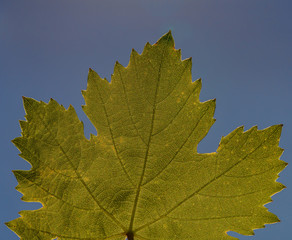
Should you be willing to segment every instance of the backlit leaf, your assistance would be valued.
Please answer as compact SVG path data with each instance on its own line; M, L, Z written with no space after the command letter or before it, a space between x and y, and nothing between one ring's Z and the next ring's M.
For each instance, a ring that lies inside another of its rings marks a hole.
M20 212L21 217L6 224L23 240L48 240L56 238L60 240L125 240L169 240L173 239L230 240L235 238L228 235L226 231L234 231L247 235L253 235L253 229L262 228L265 224L279 222L278 218L263 206L271 200L270 196L282 190L284 186L276 181L279 173L287 164L279 159L283 151L278 146L282 125L277 125L261 130L254 127L246 131L239 127L222 139L216 152L203 154L197 153L197 145L207 134L214 121L215 100L200 102L201 79L192 82L191 73L191 59L181 60L180 50L175 50L173 38L169 32L153 45L147 43L141 55L132 50L129 64L126 68L116 62L111 82L101 78L93 70L89 70L87 90L82 92L86 103L83 109L97 130L97 136L91 135L90 140L85 138L82 124L71 105L67 110L52 99L49 103L39 102L30 98L23 98L27 121L20 121L22 136L12 140L21 152L21 157L28 161L33 167L27 171L21 170L13 171L19 183L16 189L23 194L23 201L41 202L44 206L37 210Z

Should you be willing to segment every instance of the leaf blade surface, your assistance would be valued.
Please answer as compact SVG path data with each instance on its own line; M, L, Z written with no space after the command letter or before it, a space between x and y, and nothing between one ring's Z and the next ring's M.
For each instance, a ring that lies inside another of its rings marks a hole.
M19 184L17 188L23 195L23 201L40 201L44 208L32 211L22 211L20 217L6 224L23 239L95 239L141 239L235 239L225 233L232 230L245 235L253 234L253 229L264 227L264 224L278 222L278 218L267 210L263 205L271 201L270 196L281 190L285 187L276 181L278 174L287 164L279 159L283 151L278 146L282 125L277 125L261 130L254 127L245 132L241 126L222 139L216 152L203 154L197 153L197 145L206 135L214 122L215 100L200 102L201 79L192 82L191 73L191 59L181 60L180 50L175 50L173 39L169 31L155 45L146 44L142 54L132 51L129 64L126 68L116 62L111 82L101 78L93 70L89 70L87 90L82 92L86 103L83 109L97 130L97 136L92 136L88 141L84 136L83 127L72 106L67 110L52 99L48 104L24 97L27 121L21 121L22 137L17 138L12 142L20 149L22 157L32 164L32 170L14 172Z

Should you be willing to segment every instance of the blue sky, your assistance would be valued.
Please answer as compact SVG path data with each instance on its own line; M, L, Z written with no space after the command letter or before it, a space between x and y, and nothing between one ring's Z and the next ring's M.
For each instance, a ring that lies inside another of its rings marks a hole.
M222 135L226 135L238 126L244 125L246 130L255 125L262 129L274 124L284 124L280 145L285 151L281 159L289 163L292 158L291 146L292 130L291 92L292 88L292 2L288 0L240 0L154 0L49 0L0 0L0 56L1 152L0 185L1 189L0 208L0 225L1 239L15 240L20 239L2 223L17 218L19 210L39 208L37 204L25 203L20 200L21 195L14 188L17 184L11 170L16 169L29 169L29 165L17 155L18 151L10 141L21 134L18 119L25 119L22 104L22 96L32 97L46 102L52 97L67 108L72 103L85 126L85 135L96 132L80 108L84 101L81 95L81 89L85 89L88 69L92 68L103 77L110 78L116 59L126 67L132 47L140 53L146 42L155 43L167 30L172 30L177 48L181 48L183 58L193 57L193 79L202 78L201 101L217 98L217 106L215 116L217 120L207 136L199 146L199 152L210 152L215 151ZM291 206L292 192L291 188L292 174L289 165L280 175L279 181L289 187L273 197L273 202L266 206L281 219L281 223L266 226L266 229L255 230L255 236L248 237L230 233L242 240L264 240L287 239L291 238L292 210Z

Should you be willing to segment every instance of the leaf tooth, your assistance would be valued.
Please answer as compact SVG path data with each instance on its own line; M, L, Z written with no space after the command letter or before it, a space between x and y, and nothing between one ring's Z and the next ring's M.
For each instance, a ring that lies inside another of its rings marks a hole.
M192 83L195 84L199 84L198 88L199 86L199 90L201 90L202 84L202 79L200 78L196 80Z
M268 131L272 132L274 131L280 134L281 134L282 129L283 125L284 124L276 124L278 125L273 125L264 129L260 130L261 131L263 132Z
M279 182L275 182L276 184L276 190L277 192L276 193L281 191L286 188L286 186Z
M123 66L118 62L120 61L116 61L114 67L116 67Z
M175 49L176 56L180 62L182 60L181 49Z
M278 145L279 145L280 138L282 130L283 125L281 124L277 125L274 125L261 130L259 130L259 133L263 134L267 134L271 136L273 136L273 144ZM280 147L278 146L277 146L278 148Z
M33 166L37 166L38 162L38 161L35 157L32 152L28 150L27 145L27 139L24 137L19 137L12 140L13 143L21 153L19 154L17 154L28 162Z
M190 64L192 68L192 57L188 57L190 58L187 58L181 61L184 63ZM180 49L179 48L179 50L180 50Z
M19 122L22 132L25 130L28 125L27 121L21 120L19 120Z
M88 85L91 83L95 83L99 81L103 82L107 82L107 83L109 82L105 79L107 78L101 78L98 73L93 70L90 67L89 70L87 84L87 88L88 90Z
M198 79L195 81L191 83L193 88L195 88L194 94L195 96L196 101L195 99L195 101L199 102L199 98L202 86L202 81L200 77L199 79Z
M281 160L282 162L285 166L285 168L288 164L288 163Z
M96 77L100 78L100 77L97 72L96 72L91 68L89 68L88 75L89 80L88 78L89 81L90 77Z
M50 105L50 103L56 101L52 98L50 98L49 103Z
M48 104L44 103L46 107L47 106L52 107L62 111L65 111L66 110L64 106L63 105L58 103L57 101L52 98L50 98L50 102L49 100ZM50 110L49 109L47 110L46 111L46 112Z
M114 84L121 81L122 75L122 73L127 69L124 66L117 61L116 60L114 67L114 72L111 76L111 83Z
M213 114L214 114L216 103L216 99L214 98L215 99L210 99L206 101L200 103L204 105L201 106L205 105L212 109L213 109Z
M71 112L75 114L76 112L74 107L70 104L67 110L65 111Z
M117 61L116 60L114 67L114 74L118 71L125 70L125 67Z
M191 57L186 59L185 58L182 62L180 58L180 60L182 64L182 66L186 67L185 68L185 72L187 72L184 74L189 74L187 75L191 77L188 77L188 78L191 84L192 83L193 83L191 76L192 66L192 59Z
M21 142L25 139L22 137L16 137L18 138L14 138L12 141L12 142L20 151L20 147L22 146Z
M27 115L32 114L36 113L35 112L35 108L38 108L41 103L41 102L38 101L32 98L22 96L24 97L22 97L23 99L23 103L25 111Z
M261 206L264 210L265 211L261 214L266 216L265 217L269 218L268 221L266 219L266 223L262 224L261 224L258 226L255 227L260 228L265 228L265 225L263 224L269 224L273 223L280 222L280 219L274 214L269 211L268 210L265 206Z
M254 126L249 129L243 132L245 133L242 134L248 134L253 132L258 131L258 126L256 125Z
M152 46L148 41L145 45L141 55L144 55L154 47Z
M231 138L237 134L242 134L244 130L244 126L239 126L239 127L232 131L232 132L225 136L222 136L221 140L219 144L219 146L217 150L217 152L220 148L222 144L223 145L227 143Z
M213 106L215 112L216 102L216 98L212 99L211 99L205 102L208 102L211 106L212 108Z
M132 54L136 55L140 55L139 54L134 48L132 48L131 52L131 56Z
M86 104L85 105L81 105L82 110L85 111L86 111L86 110L88 107ZM85 99L85 96L84 97Z
M141 56L135 49L132 49L130 56L130 58L128 66L132 64L133 63L135 63L135 59Z
M275 130L275 134L277 137L277 142L279 145L281 133L283 128L283 124L277 124L279 125L270 126L273 127L278 130Z
M174 45L174 40L170 29L169 31L160 38L155 44L156 45L160 45L165 44L170 47L174 48L175 44Z

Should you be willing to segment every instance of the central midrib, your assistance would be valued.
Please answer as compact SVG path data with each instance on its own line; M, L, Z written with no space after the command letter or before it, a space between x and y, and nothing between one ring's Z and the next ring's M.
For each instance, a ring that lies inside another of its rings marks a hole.
M148 140L147 147L145 154L144 162L142 171L141 175L137 189L133 207L131 217L129 228L129 232L132 233L133 231L133 227L136 211L138 203L139 196L141 191L141 186L144 178L147 162L149 154L149 152L152 136L154 126L154 122L156 109L156 105L157 97L159 86L161 75L161 69L163 62L164 57L167 46L165 46L165 48L162 54L162 55L159 67L158 72L157 82L155 91L153 107L151 123L150 132Z

